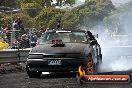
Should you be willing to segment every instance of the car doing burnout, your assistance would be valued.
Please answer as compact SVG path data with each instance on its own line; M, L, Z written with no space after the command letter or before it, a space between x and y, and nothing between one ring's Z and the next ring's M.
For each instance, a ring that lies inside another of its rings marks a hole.
M41 73L44 72L64 72L77 71L80 65L88 69L85 70L90 73L94 72L97 72L98 65L101 63L102 59L101 49L100 46L95 38L90 31L78 30L66 30L62 29L64 30L50 30L44 33L43 33L36 46L31 50L27 59L26 70L29 77L37 77L41 76Z

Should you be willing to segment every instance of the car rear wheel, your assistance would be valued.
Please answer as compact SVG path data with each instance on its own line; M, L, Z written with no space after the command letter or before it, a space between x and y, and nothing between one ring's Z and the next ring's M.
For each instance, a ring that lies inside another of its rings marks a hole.
M85 66L85 70L86 74L96 74L97 72L97 68L96 70L97 66L94 62L92 56L93 55L88 55L87 60L87 62Z
M26 71L30 79L31 78L37 78L41 76L42 72L38 71L30 71L29 68L26 67Z

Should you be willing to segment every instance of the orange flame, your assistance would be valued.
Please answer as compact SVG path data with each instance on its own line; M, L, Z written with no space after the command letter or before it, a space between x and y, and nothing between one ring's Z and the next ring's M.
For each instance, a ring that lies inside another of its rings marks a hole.
M84 76L86 74L83 68L82 67L81 65L78 70L80 75L80 76Z

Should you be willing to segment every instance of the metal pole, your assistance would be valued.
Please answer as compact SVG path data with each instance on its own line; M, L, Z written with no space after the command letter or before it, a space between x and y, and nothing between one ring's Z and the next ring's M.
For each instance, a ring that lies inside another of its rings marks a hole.
M11 39L10 44L12 48L14 46L13 42L15 41L15 36L16 30L17 29L13 28L13 12L18 11L19 11L19 9L17 10L11 10L11 25L12 23L11 27L12 25L11 35Z
M29 43L31 49L31 30L33 29L29 29Z
M13 12L11 10L11 24L12 28L11 33L11 39L10 43L11 45L11 49L13 47L13 43L15 38L15 35L13 25L13 19L12 15L13 17Z

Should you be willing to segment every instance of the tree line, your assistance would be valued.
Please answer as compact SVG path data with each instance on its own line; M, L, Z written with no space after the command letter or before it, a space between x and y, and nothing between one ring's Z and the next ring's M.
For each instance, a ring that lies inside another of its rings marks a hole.
M13 13L12 17L10 13L0 13L0 25L2 25L6 23L10 23L11 24L13 18L14 21L16 17L20 17L23 22L25 27L30 28L34 27L35 28L39 29L40 28L55 28L58 20L62 21L61 22L61 27L63 28L67 28L72 29L79 28L83 26L90 28L91 28L100 22L102 22L103 21L105 17L109 16L109 15L115 8L111 1L112 0L86 0L85 3L79 6L72 8L60 8L63 7L65 5L71 6L75 4L75 0L0 0L0 6L4 6L16 8L17 7L19 7L21 10L17 12L13 12ZM12 3L8 3L8 2L12 2ZM12 4L13 2L15 4ZM56 8L57 7L59 8Z

